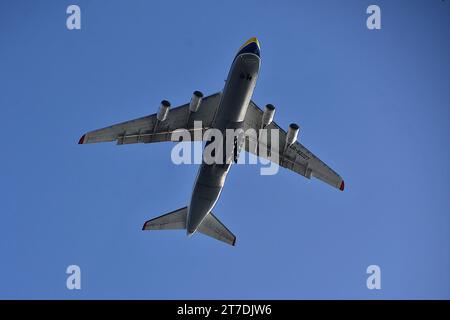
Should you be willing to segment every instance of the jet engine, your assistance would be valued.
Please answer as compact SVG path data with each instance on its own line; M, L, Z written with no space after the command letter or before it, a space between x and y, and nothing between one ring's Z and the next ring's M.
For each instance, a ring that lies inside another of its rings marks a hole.
M297 139L297 138L299 131L299 127L297 124L293 123L292 122L289 126L289 128L286 137L286 142L285 149L289 146L293 144Z
M197 112L202 101L203 95L203 93L199 91L194 91L190 103L189 107L189 111L194 113Z
M275 107L271 104L267 104L263 113L261 127L264 128L268 126L273 120L274 115L275 111Z
M157 120L161 122L165 120L167 117L169 110L170 106L170 102L166 100L162 100L161 103L159 110L157 114Z

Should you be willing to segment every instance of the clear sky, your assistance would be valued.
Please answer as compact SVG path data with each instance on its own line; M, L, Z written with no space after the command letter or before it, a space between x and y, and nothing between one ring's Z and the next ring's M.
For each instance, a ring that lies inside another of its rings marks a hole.
M0 101L2 128L0 167L0 298L370 298L450 298L449 136L450 132L450 1L402 1L27 1L0 1ZM141 227L146 220L188 205L198 165L173 165L170 158L171 143L117 146L113 143L79 146L76 142L84 132L156 112L162 98L176 105L187 103L195 89L210 94L221 90L233 58L240 45L254 35L260 39L262 63L259 79L253 98L260 106L272 102L277 108L275 120L284 127L295 121L301 126L300 141L344 177L347 189L343 193L317 180L309 180L282 169L276 176L261 176L257 165L232 167L223 193L213 212L237 237L236 248L198 234L188 239L183 231L142 232ZM81 7L82 29L70 31L66 28L66 7L74 2ZM81 291L66 289L66 267L72 264L81 266ZM366 9L371 3L380 5L382 30L367 30ZM381 290L366 289L366 268L373 263L381 267Z

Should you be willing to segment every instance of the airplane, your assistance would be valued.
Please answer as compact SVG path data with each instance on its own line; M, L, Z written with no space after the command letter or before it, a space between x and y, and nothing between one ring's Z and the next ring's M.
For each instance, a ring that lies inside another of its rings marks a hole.
M240 135L238 141L235 139L231 157L236 162L236 158L242 149L256 156L260 156L309 179L314 177L342 191L344 190L344 179L297 141L299 126L295 124L290 124L287 132L277 125L273 120L275 108L272 104L267 104L263 112L252 99L261 63L259 40L255 36L242 45L235 56L222 91L205 97L200 91L195 91L189 103L169 110L170 104L167 100L163 100L157 113L89 132L80 137L79 144L117 141L118 145L137 143L150 143L172 141L171 136L176 130L183 129L193 133L195 129L194 122L201 121L203 130L214 128L223 131L227 129L265 129L278 130L278 150L273 150L272 142L268 140L259 144L258 148L251 147L247 137ZM145 222L142 229L149 230L185 229L188 236L198 232L234 246L237 238L212 212L224 186L225 180L233 161L229 161L230 154L226 154L224 163L207 163L203 160L197 175L189 205ZM270 156L274 153L278 153L277 157ZM207 141L205 147L212 141Z

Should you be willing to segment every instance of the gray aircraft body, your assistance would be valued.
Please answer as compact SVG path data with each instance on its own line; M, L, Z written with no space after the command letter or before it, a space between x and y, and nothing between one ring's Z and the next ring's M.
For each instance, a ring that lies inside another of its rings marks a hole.
M118 144L145 143L172 141L171 136L176 130L184 129L192 133L197 130L194 123L201 120L202 132L208 129L216 129L223 133L223 161L207 162L203 159L194 186L189 205L185 207L148 221L144 225L143 230L186 229L188 236L197 231L235 246L236 237L213 215L212 211L220 195L231 164L237 160L241 147L246 151L265 158L308 178L315 177L341 190L344 190L344 181L340 176L296 140L299 130L297 125L291 124L287 132L280 128L273 120L275 109L270 103L262 110L251 100L258 76L260 65L260 47L257 38L250 38L239 50L232 63L223 91L206 97L200 91L195 91L190 103L180 106L169 111L170 103L163 99L158 113L90 132L81 137L79 144L114 141ZM236 129L245 130L252 129L256 131L261 129L278 130L279 134L275 145L268 139L262 143L258 141L256 145L251 143L251 137L240 135L233 137L233 141L227 141L226 129ZM226 147L229 143L233 146L230 153ZM193 134L191 140L196 140Z
M243 128L243 123L246 114L247 108L253 94L259 70L260 64L259 48L257 42L251 41L240 50L236 56L230 69L224 88L221 100L219 104L217 114L213 123L213 127L223 132L224 139L226 137L225 130ZM197 228L205 217L213 208L219 197L232 162L226 160L227 156L221 164L209 164L203 163L200 168L193 191L190 205L188 211L187 230L188 234L194 233ZM225 147L228 141L224 140L223 145ZM238 141L236 145L242 145ZM226 155L226 149L222 152Z

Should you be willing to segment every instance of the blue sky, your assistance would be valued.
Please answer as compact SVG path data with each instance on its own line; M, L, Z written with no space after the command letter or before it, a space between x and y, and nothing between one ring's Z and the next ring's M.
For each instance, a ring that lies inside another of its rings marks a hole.
M448 1L227 1L222 3L214 1L1 1L0 6L0 99L3 139L0 161L0 213L0 298L154 298L327 298L450 298L449 136L450 132L450 9ZM243 42L256 35L261 43L262 67L253 99L260 105L273 102L277 107L275 120L284 127L295 121L302 127L299 140L345 178L346 190L342 193L316 180L308 180L282 169L276 176L259 176L259 166L233 166L214 212L237 236L237 246L233 248L199 234L187 239L184 232L141 232L142 222L188 204L198 165L175 166L170 159L171 144L117 146L113 143L81 146L76 144L83 132L155 112L162 98L177 106L188 101L194 89L210 94L221 90L234 55ZM374 3L382 8L382 30L370 31L365 26L367 6ZM82 30L66 30L66 7L75 2L82 10ZM72 264L81 266L82 290L66 290L66 267ZM366 289L366 267L372 264L381 266L381 290Z

